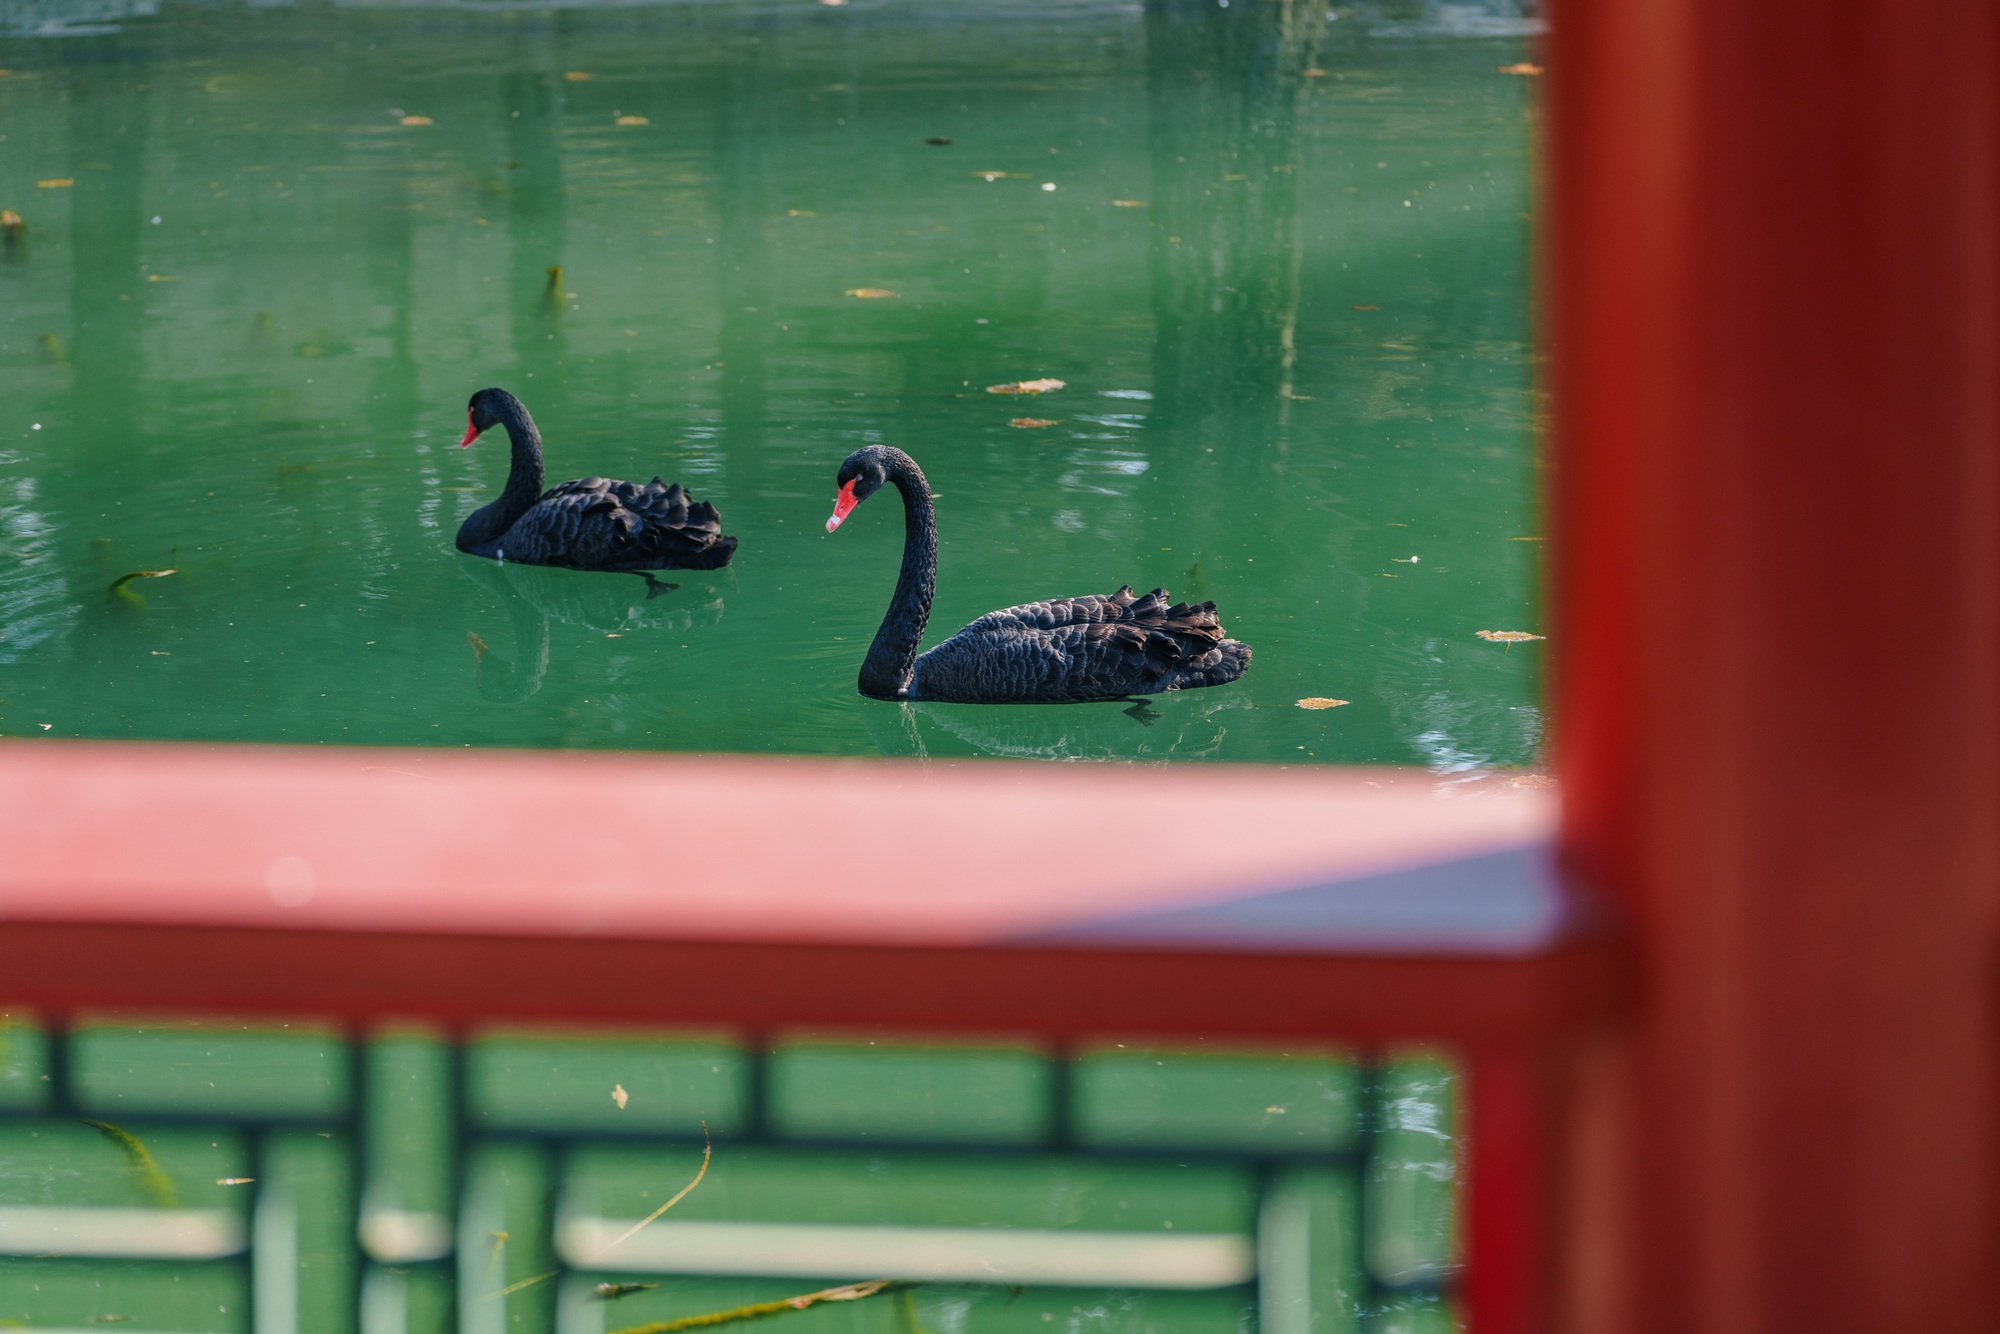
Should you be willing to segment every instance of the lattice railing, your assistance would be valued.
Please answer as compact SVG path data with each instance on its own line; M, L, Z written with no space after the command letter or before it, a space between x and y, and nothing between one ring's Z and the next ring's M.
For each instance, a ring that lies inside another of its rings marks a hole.
M1033 1047L783 1035L755 1042L724 1034L483 1030L458 1043L422 1030L382 1030L355 1042L316 1026L87 1020L55 1033L16 1013L0 1035L0 1319L36 1328L201 1334L498 1334L507 1331L607 1334L876 1278L909 1281L867 1297L783 1315L803 1334L1076 1334L1095 1329L1131 1334L1331 1334L1364 1329L1405 1334L1453 1328L1458 1154L1455 1071L1435 1053L1143 1046L1106 1041L1056 1055ZM639 1226L702 1169L706 1142L714 1154L699 1185L667 1213Z

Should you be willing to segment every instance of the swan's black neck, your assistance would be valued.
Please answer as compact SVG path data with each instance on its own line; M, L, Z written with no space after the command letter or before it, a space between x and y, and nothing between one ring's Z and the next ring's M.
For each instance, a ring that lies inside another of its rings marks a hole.
M891 454L889 478L903 496L906 525L906 538L900 574L891 603L859 672L859 691L866 696L888 699L901 698L911 682L914 662L927 622L935 585L937 545L933 505L927 482L914 460L898 451L885 451Z
M511 444L511 464L508 479L500 498L469 515L458 532L457 546L464 551L479 551L503 536L541 497L544 474L541 437L527 409L509 395L495 410L495 415L506 430Z

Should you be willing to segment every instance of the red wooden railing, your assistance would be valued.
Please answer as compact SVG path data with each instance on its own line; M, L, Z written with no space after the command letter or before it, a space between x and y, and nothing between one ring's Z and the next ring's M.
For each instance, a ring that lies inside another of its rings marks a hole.
M1442 1040L1472 1057L1469 1299L1483 1329L1511 1328L1530 1297L1541 1157L1534 1073L1562 1038L1614 1013L1621 998L1616 948L1596 921L1560 896L1546 869L1553 794L1500 779L1472 785L1399 770L1186 769L148 745L0 743L0 973L7 997L53 1016L108 1007L186 1013L320 1015L357 1026L417 1017L459 1024L520 1018L714 1025L749 1034L806 1026L1036 1037L1053 1048L1104 1036Z

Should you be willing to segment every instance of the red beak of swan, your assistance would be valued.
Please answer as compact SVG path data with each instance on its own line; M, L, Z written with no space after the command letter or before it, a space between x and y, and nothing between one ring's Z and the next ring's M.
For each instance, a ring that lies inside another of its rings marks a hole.
M855 481L851 480L841 486L837 494L833 512L826 524L826 531L831 532L835 531L858 504L858 500L854 493Z
M479 428L472 424L470 411L468 411L468 427L459 444L461 448L469 446L477 437L480 433Z

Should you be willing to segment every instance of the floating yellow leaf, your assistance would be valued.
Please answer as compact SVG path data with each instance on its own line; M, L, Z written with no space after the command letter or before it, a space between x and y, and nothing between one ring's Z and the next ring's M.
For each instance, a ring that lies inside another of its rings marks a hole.
M787 215L793 217L817 217L817 212L810 210L793 208L787 210Z
M1308 697L1297 700L1295 706L1309 710L1323 710L1347 705L1350 701L1325 697Z
M148 282L167 282L178 281L178 276L159 274L155 274L147 274L145 280Z
M36 181L37 187L50 189L67 188L73 186L74 178L51 178Z
M1521 62L1516 64L1496 67L1496 71L1504 74L1530 77L1539 76L1544 72L1543 67L1529 62Z
M1541 640L1546 637L1526 632L1505 630L1499 631L1482 629L1476 632L1477 636L1492 642L1500 642L1505 644Z
M1010 420L1009 425L1013 427L1026 429L1052 426L1059 423L1055 420L1023 417Z
M1026 380L988 386L985 391L992 394L1015 395L1023 394L1034 395L1061 390L1066 384L1060 379L1044 378L1042 379Z
M1316 67L1311 67L1301 71L1302 77L1311 78L1320 78L1328 76L1328 71L1322 68Z
M564 78L569 81L589 81L595 77L591 72L579 71L566 71Z
M1355 311L1372 312L1379 311L1380 306L1371 304L1355 304L1350 307Z
M431 117L416 115L406 115L400 118L400 124L407 126L427 126L434 123Z
M884 288L862 287L847 290L844 295L866 300L893 298L899 294L893 290Z
M225 1177L216 1179L216 1184L220 1186L235 1186L255 1183L256 1177Z
M623 1089L622 1084L614 1084L612 1095L614 1102L622 1110L627 1106L629 1099L629 1094Z
M0 210L0 228L10 232L18 231L25 227L24 220L19 214L11 210Z
M1123 208L1143 208L1148 206L1148 201L1127 199L1115 199L1110 201L1112 206Z
M620 126L642 126L650 123L648 117L637 115L621 115L616 118L616 123Z

